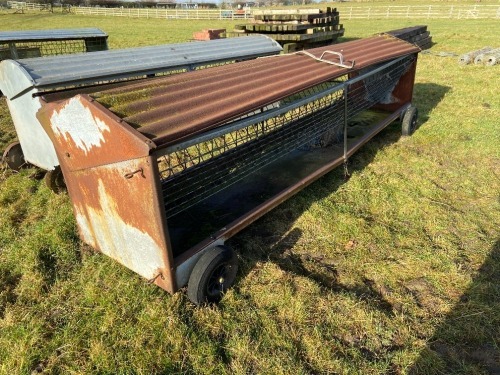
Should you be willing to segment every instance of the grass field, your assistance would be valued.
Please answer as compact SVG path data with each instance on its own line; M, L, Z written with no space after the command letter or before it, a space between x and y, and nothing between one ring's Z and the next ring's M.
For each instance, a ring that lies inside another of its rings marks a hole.
M5 374L158 374L500 374L500 67L459 66L455 57L440 57L439 52L462 53L489 45L499 47L500 24L499 20L444 20L427 22L435 43L429 54L420 54L413 101L420 111L420 129L410 138L401 139L399 123L393 124L350 159L351 178L344 182L340 169L321 179L228 241L239 255L240 269L236 283L218 306L195 308L183 292L171 296L79 241L68 196L51 194L33 168L16 173L3 169L0 176L0 373ZM187 41L194 31L210 27L231 27L232 22L177 21L98 18L43 14L0 15L0 28L5 30L97 26L109 33L110 48ZM421 20L345 21L346 39L363 37L382 31L425 22ZM0 145L2 149L16 137L4 99L0 103Z

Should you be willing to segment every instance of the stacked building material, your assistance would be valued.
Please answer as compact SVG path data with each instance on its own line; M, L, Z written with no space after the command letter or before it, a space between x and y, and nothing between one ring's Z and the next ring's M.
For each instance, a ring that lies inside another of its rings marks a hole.
M285 53L304 49L332 44L336 39L344 34L344 30L343 25L339 23L339 13L336 8L332 9L329 6L325 11L318 9L274 10L257 10L253 12L254 21L248 24L236 25L234 31L226 34L226 36L231 37L246 35L256 33L268 35L282 45Z
M194 32L193 35L193 39L202 41L205 40L209 40L220 39L222 34L226 33L226 29L204 29L200 32Z
M385 32L384 34L388 34L409 42L416 45L422 49L422 50L430 48L432 45L432 37L427 29L427 25L421 25L398 29Z

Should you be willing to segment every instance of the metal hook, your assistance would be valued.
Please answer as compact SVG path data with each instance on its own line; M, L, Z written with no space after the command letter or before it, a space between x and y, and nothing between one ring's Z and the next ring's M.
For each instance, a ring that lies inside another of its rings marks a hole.
M138 170L125 174L124 177L127 179L131 179L135 174L140 173L143 178L145 178L145 176L143 172L143 168L139 168Z

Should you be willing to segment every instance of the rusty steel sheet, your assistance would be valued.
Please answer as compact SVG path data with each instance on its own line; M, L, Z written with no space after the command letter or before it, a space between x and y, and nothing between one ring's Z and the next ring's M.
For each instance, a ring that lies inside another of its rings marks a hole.
M157 164L150 155L151 141L142 137L103 108L95 105L92 100L85 96L77 95L60 106L46 106L39 116L40 120L53 142L59 159L73 207L81 238L88 244L171 293L176 290L171 271L172 257L167 251L169 242L164 220L163 205L158 189L159 185ZM125 197L133 197L133 205L123 204Z
M366 67L398 57L416 53L420 51L418 47L386 34L369 38L308 50L308 52L318 57L325 51L335 51L341 53L346 61L354 62L354 68L350 69L316 61L311 57L299 53L265 58L238 64L213 68L209 71L198 71L179 76L161 78L154 81L128 85L115 89L90 95L158 145L167 145L186 137L218 126L243 114L263 107L295 93L323 82L356 72ZM326 55L325 60L336 60L332 55Z

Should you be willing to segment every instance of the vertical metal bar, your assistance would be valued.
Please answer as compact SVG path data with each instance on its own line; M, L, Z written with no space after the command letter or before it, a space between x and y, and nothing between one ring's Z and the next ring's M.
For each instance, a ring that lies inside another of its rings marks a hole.
M344 164L344 177L345 179L349 178L349 173L347 163L347 154L348 150L347 143L347 136L348 114L348 100L349 88L348 90L349 85L345 83L344 88L344 141L343 154Z
M9 44L9 48L12 60L13 59L18 59L18 56L16 46L14 42L10 42Z
M348 98L347 100L349 90L348 89L348 85L345 85L344 92L344 163L348 162L347 161L347 132L348 118L347 120L348 114Z

